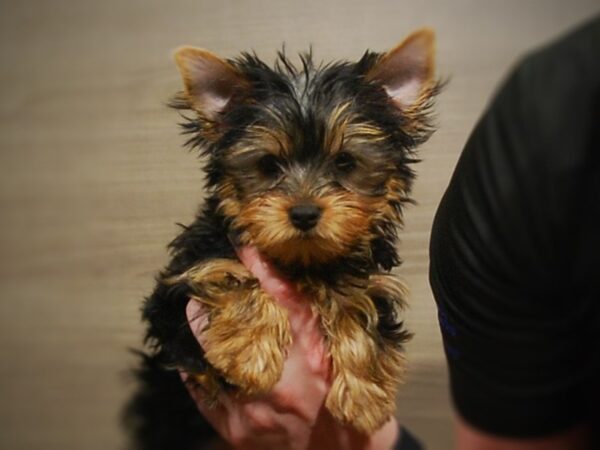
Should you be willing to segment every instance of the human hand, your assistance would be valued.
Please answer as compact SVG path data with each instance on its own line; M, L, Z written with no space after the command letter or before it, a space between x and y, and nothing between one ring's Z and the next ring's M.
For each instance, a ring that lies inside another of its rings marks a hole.
M226 442L236 449L250 450L270 448L280 450L306 450L329 449L354 450L384 450L392 448L398 436L398 426L394 418L371 436L361 434L351 427L340 424L331 416L323 405L330 386L331 363L320 327L318 318L310 306L310 300L302 296L290 282L286 280L252 247L244 247L238 250L239 259L258 279L263 290L278 300L287 309L293 340L288 352L281 378L269 394L247 398L221 393L216 406L210 407L203 401L201 389L194 389L191 383L186 383L187 388L202 414ZM186 310L189 323L199 342L203 346L201 331L207 323L207 318L200 303L190 300ZM182 379L186 379L188 374L182 373Z

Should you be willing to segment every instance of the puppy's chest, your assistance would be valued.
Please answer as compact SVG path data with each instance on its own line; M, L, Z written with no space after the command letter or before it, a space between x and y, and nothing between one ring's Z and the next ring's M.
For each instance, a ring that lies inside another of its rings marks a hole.
M351 316L359 322L367 322L366 318L377 316L377 309L374 300L370 294L371 278L358 279L354 278L350 278L338 281L334 286L324 281L308 280L302 280L295 285L302 294L303 299L310 302L312 306L322 318L324 324L338 320L345 316Z

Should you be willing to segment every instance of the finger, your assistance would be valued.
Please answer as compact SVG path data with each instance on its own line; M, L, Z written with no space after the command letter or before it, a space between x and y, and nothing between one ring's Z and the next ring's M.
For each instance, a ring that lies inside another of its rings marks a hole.
M263 290L277 299L288 311L288 318L294 339L294 344L290 350L299 349L305 357L311 370L316 374L329 373L330 367L329 357L323 339L319 318L311 306L311 300L303 294L299 293L294 284L281 275L265 257L260 254L256 247L246 246L237 249L240 260L258 279Z
M289 309L294 309L300 305L304 307L309 304L305 296L298 291L292 282L288 280L276 270L273 266L255 247L247 246L236 249L237 253L241 261L252 274L258 279L263 290L280 301L285 306Z
M193 300L189 300L186 309L186 314L190 328L201 346L204 348L206 343L203 339L203 335L202 331L205 329L209 322L208 313L200 302Z
M201 388L189 380L190 375L187 372L180 370L180 376L188 392L202 415L221 436L226 437L229 431L229 417L231 417L231 400L225 399L226 395L225 392L219 395L220 398L218 402L214 403L209 406L205 400L204 395Z
M279 436L285 437L287 433L285 426L281 423L270 402L262 401L258 399L246 399L242 397L233 397L224 392L220 392L218 402L209 406L204 400L204 395L201 388L195 387L193 383L187 382L189 374L180 370L180 375L189 393L200 412L224 440L232 444L239 443L239 448L264 448L264 446L245 445L252 443L252 438L260 434L259 443L270 437L271 441Z

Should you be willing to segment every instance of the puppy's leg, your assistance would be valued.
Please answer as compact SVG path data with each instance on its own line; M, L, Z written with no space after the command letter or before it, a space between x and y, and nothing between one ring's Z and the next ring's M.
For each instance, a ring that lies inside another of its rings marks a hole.
M332 386L326 401L326 407L340 421L351 424L360 431L370 434L382 426L394 414L397 389L402 380L405 364L401 345L410 335L401 329L402 323L397 319L397 315L404 303L405 287L392 276L377 275L371 277L367 290L354 289L349 296L333 294L328 303L330 305L322 311L324 328L329 339L334 372Z
M292 341L286 312L273 298L261 290L258 282L242 264L236 261L225 259L217 259L193 267L178 277L177 281L189 284L194 292L192 299L201 302L208 312L208 324L202 332L202 341L205 347L205 358L223 377L226 381L238 387L241 393L251 395L269 391L280 378L285 357L285 349Z

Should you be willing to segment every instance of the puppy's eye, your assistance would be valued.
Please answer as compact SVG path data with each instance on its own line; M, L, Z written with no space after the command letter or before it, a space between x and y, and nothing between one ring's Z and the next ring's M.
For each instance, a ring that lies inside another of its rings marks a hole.
M337 170L344 173L348 173L355 169L357 164L356 159L350 154L346 152L341 152L335 157L334 164Z
M261 173L266 177L273 178L277 176L281 173L281 167L277 157L271 154L269 154L260 158L258 162L258 167Z

